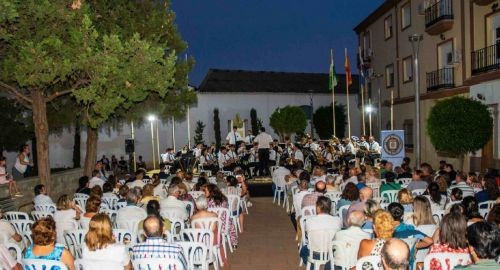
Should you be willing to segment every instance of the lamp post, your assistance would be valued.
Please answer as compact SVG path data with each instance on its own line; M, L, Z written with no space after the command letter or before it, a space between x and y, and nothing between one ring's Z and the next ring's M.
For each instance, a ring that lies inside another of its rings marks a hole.
M414 34L409 36L409 42L411 42L412 48L413 65L414 65L413 71L414 85L415 107L415 121L414 125L415 129L415 145L414 149L415 157L414 155L415 163L415 167L418 168L420 167L421 154L420 119L420 83L419 64L418 60L420 43L423 39L423 34Z
M311 137L314 138L314 129L313 116L314 112L313 95L313 90L309 90L310 96L310 117Z
M157 169L156 168L156 160L155 156L154 133L154 122L156 119L157 118L153 115L149 115L148 117L148 121L150 121L151 127L151 133L152 151L152 156L153 170Z
M369 100L369 102L368 106L365 107L365 112L368 113L369 117L369 133L371 137L372 135L372 113L374 109L371 104L371 100Z
M162 166L160 165L162 161L161 160L160 146L159 135L159 127L160 121L159 123L159 118L156 118L156 137L157 149L157 153L156 153L158 156L159 168Z

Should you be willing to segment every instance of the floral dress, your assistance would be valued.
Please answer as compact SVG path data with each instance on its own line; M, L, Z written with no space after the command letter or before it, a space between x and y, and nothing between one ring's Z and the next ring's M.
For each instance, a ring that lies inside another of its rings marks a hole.
M232 219L230 217L229 220L229 233L232 245L235 246L238 244L238 240L236 230L235 224L234 224ZM208 208L217 208L217 207L229 209L227 200L223 202L219 205L216 204L213 199L209 199L208 202ZM224 213L220 218L221 218L221 224L222 222L221 229L223 231L225 231L227 225L226 222L226 218Z
M379 238L375 240L377 241L376 242L375 245L372 250L369 256L380 256L381 251L386 241L385 239ZM363 262L362 269L365 270L369 270L374 269L373 265L371 263L365 262L364 264ZM379 269L383 269L381 263L379 263L378 267Z
M468 248L461 248L455 249L451 248L448 244L435 244L430 247L429 254L432 253L453 253L458 254L462 253L465 254L469 254L469 252ZM430 269L428 270L451 270L450 266L448 265L445 267L442 266L439 260L435 259L432 259L430 263ZM458 264L462 265L468 265L472 263L470 256L469 257L468 261L464 262L463 261Z
M62 254L65 248L65 246L61 244L55 244L55 246L51 253L48 254L43 256L38 256L33 253L33 247L32 245L27 248L25 252L24 258L27 259L41 259L57 261L61 261ZM49 270L62 270L58 267L53 267Z

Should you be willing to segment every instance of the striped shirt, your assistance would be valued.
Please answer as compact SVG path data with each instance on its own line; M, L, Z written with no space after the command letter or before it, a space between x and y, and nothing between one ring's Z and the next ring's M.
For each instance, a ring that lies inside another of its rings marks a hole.
M464 182L460 182L456 184L449 187L448 189L448 193L450 196L452 188L457 188L461 189L463 194L462 197L464 198L468 196L474 196L474 190L471 186L467 185L468 184Z
M181 246L177 244L168 242L162 238L158 237L148 237L145 242L137 244L133 247L132 254L132 259L155 258L163 258L176 259L180 261L184 267L183 269L187 269L187 264L185 256L183 250Z

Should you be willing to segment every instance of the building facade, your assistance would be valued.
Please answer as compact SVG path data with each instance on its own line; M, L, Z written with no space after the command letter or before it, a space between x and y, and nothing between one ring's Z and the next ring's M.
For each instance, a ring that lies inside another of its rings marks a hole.
M421 159L434 165L444 159L458 166L458 161L443 154L437 153L426 132L426 120L431 109L437 100L459 95L466 96L482 101L490 107L494 121L494 129L492 140L480 151L470 155L470 159L466 159L464 170L481 171L493 167L498 168L500 164L499 157L500 146L498 142L499 122L497 105L500 100L498 89L500 85L500 14L499 1L475 0L460 1L448 0L387 0L354 28L358 36L361 54L372 78L367 85L368 95L378 98L376 90L380 86L381 92L382 112L376 114L382 118L382 129L391 128L391 93L393 97L393 128L405 130L407 154L412 157L415 138L415 97L414 92L415 82L413 68L413 51L409 36L415 34L420 34L424 37L419 43L419 68L421 120ZM378 80L374 74L381 74Z

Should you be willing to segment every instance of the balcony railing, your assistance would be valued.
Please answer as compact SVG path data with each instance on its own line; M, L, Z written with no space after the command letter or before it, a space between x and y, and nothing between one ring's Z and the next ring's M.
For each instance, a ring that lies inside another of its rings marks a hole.
M480 73L488 72L488 71L500 69L500 43L486 47L472 52L472 76Z
M442 0L429 7L425 11L425 18L426 30L429 34L434 35L439 34L448 30L452 28L453 24L454 15L453 14L453 9L452 0Z
M451 88L455 87L454 78L454 68L443 68L438 70L430 72L427 73L427 91L434 91L445 88Z

